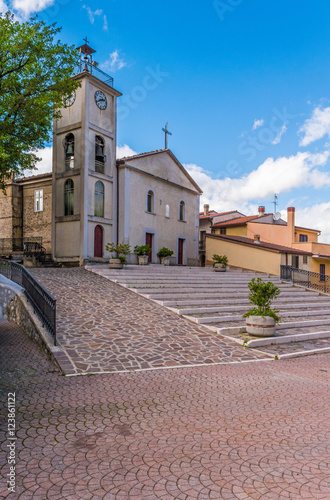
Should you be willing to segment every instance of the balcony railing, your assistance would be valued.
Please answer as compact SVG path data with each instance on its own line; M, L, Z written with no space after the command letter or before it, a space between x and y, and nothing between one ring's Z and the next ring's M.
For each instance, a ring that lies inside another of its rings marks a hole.
M99 173L104 174L105 166L104 162L102 162L95 160L95 171Z
M42 237L27 237L23 238L0 238L0 255L8 255L14 252L20 252L24 253L24 251L27 247L27 245L33 243L38 244L41 248L42 244Z
M330 293L330 276L301 269L290 266L281 265L281 279L285 281L289 281L294 284L326 293Z
M43 324L52 336L55 346L56 344L56 300L32 275L24 266L8 260L0 259L0 274L21 286L24 290L27 298L40 318Z

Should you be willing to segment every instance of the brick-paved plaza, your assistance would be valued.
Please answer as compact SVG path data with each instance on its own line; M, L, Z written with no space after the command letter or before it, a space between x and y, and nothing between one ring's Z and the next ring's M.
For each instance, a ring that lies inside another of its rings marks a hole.
M2 444L1 472L2 473L0 497L27 499L148 499L330 499L329 385L330 373L328 354L285 361L266 361L125 373L70 377L62 376L42 351L13 324L4 323L0 325L2 400L5 405L7 392L15 391L17 402L17 461L16 493L8 494L4 478L8 472L6 440ZM2 436L5 440L6 416L1 423Z
M59 341L73 362L72 373L94 373L179 366L246 361L253 359L268 359L265 354L242 349L239 344L216 335L205 328L195 325L172 312L102 277L78 268L71 269L34 269L33 273L37 278L57 299L57 328ZM64 368L66 373L72 372Z

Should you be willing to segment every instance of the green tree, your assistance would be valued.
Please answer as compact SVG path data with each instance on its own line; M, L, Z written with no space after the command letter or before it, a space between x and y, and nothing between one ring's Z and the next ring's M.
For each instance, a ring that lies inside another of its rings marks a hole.
M24 169L34 169L38 159L36 155L37 149L42 148L50 140L53 120L60 117L59 107L63 107L63 99L70 95L81 84L71 78L77 60L78 54L75 48L62 43L56 39L61 29L54 24L48 26L36 17L22 24L16 21L11 13L7 12L0 19L0 189L4 190L6 182L12 175L19 175Z

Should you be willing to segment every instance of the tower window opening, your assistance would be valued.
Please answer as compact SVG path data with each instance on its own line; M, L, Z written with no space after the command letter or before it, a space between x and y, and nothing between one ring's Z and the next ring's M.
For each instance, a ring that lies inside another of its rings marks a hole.
M105 147L104 139L100 136L96 135L95 140L95 170L96 172L104 174L105 167L106 157L104 153Z
M64 140L65 160L65 171L69 171L73 169L74 169L74 150L75 144L74 135L71 133L66 136Z

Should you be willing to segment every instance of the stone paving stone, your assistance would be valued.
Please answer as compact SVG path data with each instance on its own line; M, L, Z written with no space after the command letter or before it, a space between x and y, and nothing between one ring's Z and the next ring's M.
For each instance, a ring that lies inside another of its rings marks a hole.
M255 359L267 359L267 355L256 351L247 351L236 343L213 333L202 326L195 325L174 313L102 277L79 268L72 269L32 269L33 274L57 299L57 337L73 366L76 373L94 373L182 366L233 362ZM62 358L56 357L64 373L71 373L69 364L61 365Z
M136 499L141 500L168 499L251 499L328 500L330 496L329 461L330 442L329 399L330 379L329 354L276 362L229 364L138 372L71 377L63 377L43 352L12 323L0 324L0 346L1 350L0 373L1 385L0 400L2 420L1 425L0 498L34 499ZM8 471L6 442L6 394L14 390L16 394L17 424L17 489L15 495L8 493L5 478Z

